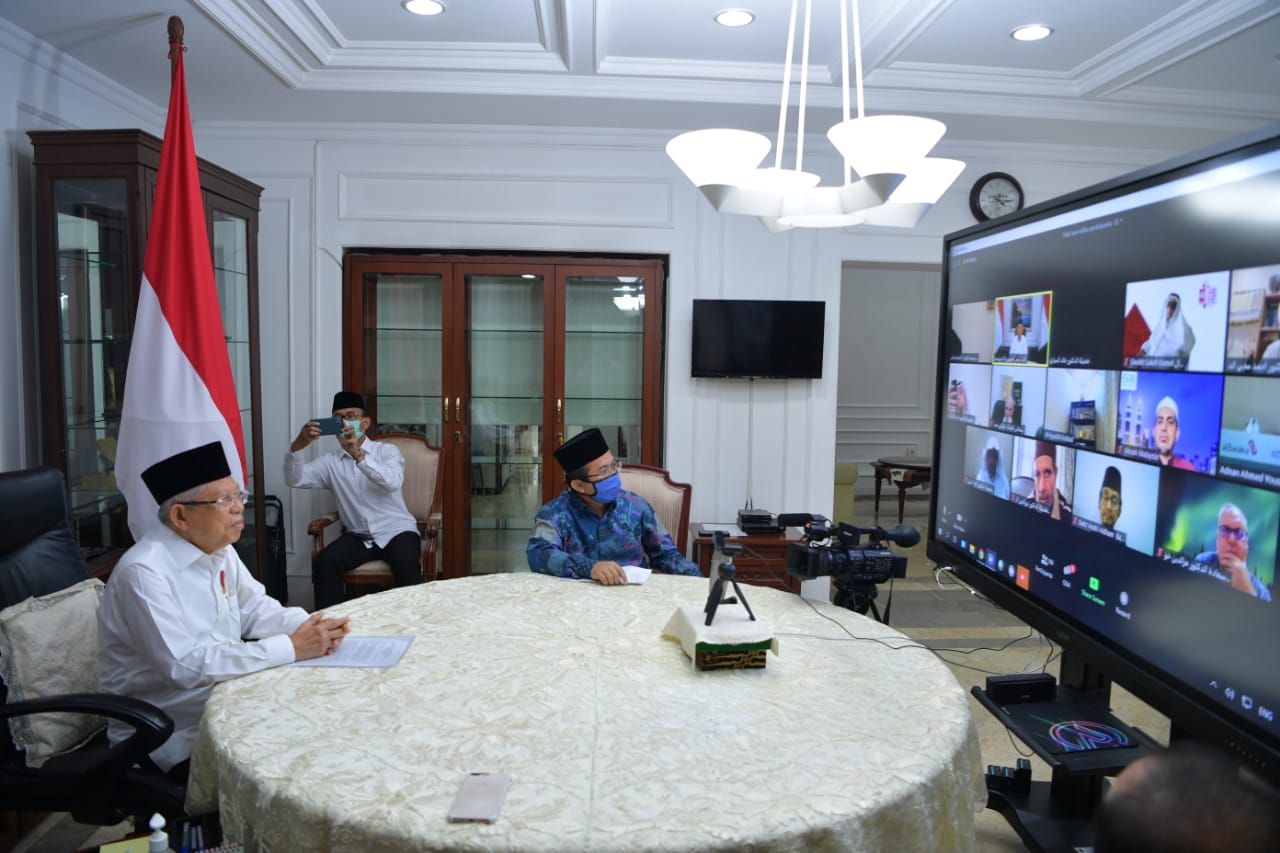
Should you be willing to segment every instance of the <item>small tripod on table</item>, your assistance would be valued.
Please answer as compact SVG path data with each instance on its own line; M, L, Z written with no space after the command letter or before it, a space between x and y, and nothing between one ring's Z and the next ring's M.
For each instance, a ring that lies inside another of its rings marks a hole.
M705 625L711 625L718 607L722 600L732 604L739 600L753 622L755 617L736 579L736 570L732 561L733 556L742 552L744 546L737 544L729 544L725 542L726 537L723 532L715 532L713 536L716 556L720 557L716 578L712 585L704 610L707 615ZM726 581L731 584L737 599L724 598Z

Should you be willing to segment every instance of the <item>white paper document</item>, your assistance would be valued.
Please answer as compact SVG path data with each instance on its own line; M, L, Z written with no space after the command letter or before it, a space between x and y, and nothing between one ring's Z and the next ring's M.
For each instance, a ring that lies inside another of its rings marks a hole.
M411 636L347 636L332 654L306 660L293 662L293 666L370 668L391 667L397 664L406 652L413 639Z
M627 584L644 584L652 573L652 569L638 566L623 566L627 579Z
M640 566L623 565L622 568L626 576L626 582L630 585L637 585L646 583L652 573L651 569ZM576 578L577 581L585 582L598 583L593 578Z

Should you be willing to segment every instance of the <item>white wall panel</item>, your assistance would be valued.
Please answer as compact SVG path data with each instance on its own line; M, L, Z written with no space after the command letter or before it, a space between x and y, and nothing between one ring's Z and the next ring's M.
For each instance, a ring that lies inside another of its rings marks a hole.
M935 365L941 285L938 267L907 264L862 264L850 262L844 266L841 309L840 374L836 439L838 460L860 463L859 493L872 490L870 463L880 457L894 455L930 455L931 445Z
M383 172L369 173L356 171L343 173L339 179L338 218L370 222L385 221L444 222L502 225L512 223L543 224L551 220L562 226L670 227L670 183L638 180L589 180L578 176L556 175L531 178L395 174Z

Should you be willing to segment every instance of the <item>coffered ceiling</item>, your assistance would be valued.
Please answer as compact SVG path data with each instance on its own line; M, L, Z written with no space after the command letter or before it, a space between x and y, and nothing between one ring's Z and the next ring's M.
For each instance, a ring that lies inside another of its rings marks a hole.
M712 126L745 127L772 134L776 124L790 7L788 0L445 0L446 13L432 18L410 15L397 0L3 0L0 16L162 108L168 96L165 20L176 13L186 22L187 78L193 117L198 122L390 122L680 130ZM943 119L950 140L1066 143L1182 151L1280 120L1280 0L860 0L867 113L905 112ZM840 30L837 0L812 0L814 21L809 68L811 133L839 120ZM712 14L728 5L751 9L756 22L739 30L718 26ZM1009 37L1015 25L1044 22L1055 30L1046 41L1022 44Z

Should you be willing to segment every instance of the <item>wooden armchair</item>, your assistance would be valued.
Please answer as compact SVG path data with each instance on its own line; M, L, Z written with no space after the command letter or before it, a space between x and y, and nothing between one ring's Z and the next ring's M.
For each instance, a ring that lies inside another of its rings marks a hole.
M429 444L424 436L404 433L387 433L376 437L378 441L395 445L405 457L405 474L402 492L407 508L416 519L422 539L422 582L434 580L437 576L436 556L439 534L442 485L440 473L442 450ZM389 564L381 560L372 560L344 573L343 580L350 596L359 587L391 587L395 583ZM338 512L330 512L308 523L307 532L312 538L311 557L313 564L325 544L325 529L338 520Z
M668 531L681 553L687 555L688 533L692 486L688 484L673 481L665 469L636 463L629 463L621 466L620 472L622 488L645 498L654 509L656 514Z

